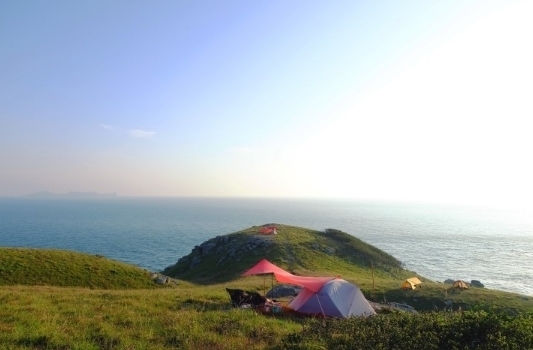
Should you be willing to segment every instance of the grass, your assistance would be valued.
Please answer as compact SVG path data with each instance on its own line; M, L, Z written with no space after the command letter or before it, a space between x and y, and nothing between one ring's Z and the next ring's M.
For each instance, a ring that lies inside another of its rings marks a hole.
M162 271L167 275L197 283L223 283L233 280L261 259L266 258L280 267L297 274L304 275L314 275L318 273L335 276L339 275L346 276L354 275L365 278L371 278L371 267L374 266L376 273L400 279L411 277L413 273L402 268L401 262L388 254L346 233L336 230L319 231L285 225L277 225L278 235L262 236L258 234L259 227L256 226L228 235L230 241L221 243L215 238L207 242L217 246L208 253L203 255L197 248L190 254L188 259L184 259ZM269 246L248 250L244 249L249 239L255 237L263 237L271 242ZM196 257L202 260L192 268L190 262ZM221 257L226 257L225 253L229 257L221 262ZM234 252L230 255L227 251Z
M67 251L38 249L10 248L0 248L0 285L44 285L70 287L80 287L102 289L143 289L156 287L152 281L149 272L138 267L98 256Z
M423 288L414 290L401 290L400 285L405 278L413 276L414 272L404 270L396 259L361 241L339 231L329 230L322 232L280 225L277 236L271 236L274 243L262 250L248 251L222 264L217 263L220 257L215 254L202 256L202 262L194 269L188 269L188 265L179 263L167 270L181 279L175 284L163 287L155 285L147 271L102 257L70 252L51 250L0 248L0 349L266 349L281 348L309 330L310 319L289 316L262 316L252 310L232 308L225 288L239 288L263 292L271 287L271 277L238 277L247 269L264 257L286 269L302 275L326 275L339 276L358 285L368 299L378 302L406 302L420 311L445 310L445 301L453 301L452 310L500 309L511 315L533 313L533 299L516 294L481 288L472 288L465 290L451 289L449 285L433 282L423 278ZM231 235L236 245L243 244L258 231L256 226Z
M270 288L270 279L261 277L246 277L226 284L198 285L183 281L171 288L147 289L104 290L68 287L34 286L0 286L0 348L17 349L218 349L274 349L295 334L300 334L307 329L312 319L287 316L263 316L250 309L233 309L224 287L262 291L266 280L266 288ZM503 292L484 290L465 290L450 296L465 303L464 309L473 308L469 298L485 298L494 305L510 305L526 301ZM406 301L413 305L414 298L421 302L425 299L431 300L431 293L442 293L436 289L428 288L412 291L400 291L395 285L399 298L391 301ZM533 308L530 302L529 306L521 304L520 308L524 312Z
M234 309L230 307L228 296L221 286L203 287L180 285L180 287L151 290L98 290L34 286L0 287L0 347L14 349L37 348L71 349L166 349L170 348L189 349L262 349L275 344L278 338L301 329L301 319L287 319L261 316L249 309Z

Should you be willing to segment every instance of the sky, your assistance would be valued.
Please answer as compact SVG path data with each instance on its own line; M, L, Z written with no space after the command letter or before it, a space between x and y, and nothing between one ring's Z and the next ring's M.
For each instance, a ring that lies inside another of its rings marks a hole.
M62 193L72 191L116 192L121 196L175 196L333 198L440 201L459 203L509 203L529 206L533 197L532 125L533 2L529 1L278 1L67 1L2 1L0 12L0 196L18 196L40 191Z

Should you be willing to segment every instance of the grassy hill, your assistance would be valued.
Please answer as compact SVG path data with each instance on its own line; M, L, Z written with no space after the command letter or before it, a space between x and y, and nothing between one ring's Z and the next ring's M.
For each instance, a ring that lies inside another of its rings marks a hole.
M175 264L166 268L162 273L176 278L203 285L226 283L239 286L250 286L259 291L265 291L265 279L261 277L240 277L240 275L259 261L265 258L284 269L298 275L309 276L337 276L357 284L369 300L382 303L393 302L406 303L413 306L418 310L441 310L445 308L466 309L479 306L488 307L494 305L515 312L533 309L533 299L514 293L510 293L482 288L472 288L465 290L456 289L447 284L435 282L402 268L402 263L392 256L346 233L332 229L320 231L285 225L277 225L277 235L264 235L259 233L261 226L256 226L234 233L213 238L195 247L189 255L183 257ZM423 282L422 288L414 290L403 290L399 287L405 279L417 275Z
M17 349L247 349L314 349L337 348L355 349L528 348L533 341L533 298L484 288L457 289L425 279L421 290L400 290L401 281L415 273L403 269L397 259L345 233L335 230L318 231L278 224L278 235L258 235L259 226L209 240L194 248L190 254L165 270L166 274L182 279L168 288L156 288L147 271L102 257L63 251L28 249L0 248L0 348ZM302 275L337 275L357 284L368 299L378 302L405 302L422 311L447 311L412 314L390 311L370 318L341 320L318 320L288 315L264 316L251 309L232 308L225 287L263 291L265 277L239 277L242 273L265 257L283 268Z
M195 247L189 255L183 257L174 265L166 268L162 273L176 278L204 284L227 282L233 280L264 257L282 268L299 275L326 275L356 277L366 279L371 278L372 272L378 278L400 278L410 277L414 274L402 268L401 262L392 256L346 233L332 229L320 231L285 225L276 225L278 234L266 235L259 233L260 227L256 226L234 233L213 238Z
M153 288L155 284L151 279L149 272L131 265L111 260L104 257L66 251L38 249L6 248L0 248L0 285L43 285L65 287L80 287L98 289L128 289Z

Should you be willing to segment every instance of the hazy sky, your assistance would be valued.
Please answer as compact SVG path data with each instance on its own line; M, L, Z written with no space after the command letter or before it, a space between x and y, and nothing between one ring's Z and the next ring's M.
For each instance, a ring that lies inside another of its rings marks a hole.
M274 1L47 1L9 1L0 3L0 196L20 195L45 190L55 192L82 191L113 192L126 196L243 196L382 198L466 202L512 202L524 204L533 199L533 68L533 1Z

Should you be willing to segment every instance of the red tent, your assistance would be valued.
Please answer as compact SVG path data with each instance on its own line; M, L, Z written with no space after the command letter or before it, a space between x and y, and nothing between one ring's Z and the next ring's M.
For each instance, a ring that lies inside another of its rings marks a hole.
M264 274L273 274L278 282L283 283L289 283L297 285L302 286L314 292L318 292L324 284L336 277L313 277L297 276L290 273L271 263L267 259L263 259L250 269L241 276L246 276Z
M336 277L314 277L298 276L290 274L288 275L281 275L275 274L276 280L281 283L289 283L297 285L302 286L314 292L318 292L322 287L323 285L332 280Z
M277 234L275 226L264 226L259 229L259 231L260 233L265 234Z
M268 274L270 273L283 275L284 274L292 275L290 273L271 263L266 259L262 259L262 260L243 274L242 275L242 276L246 276L262 274Z

